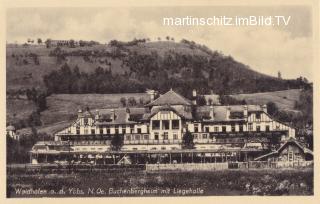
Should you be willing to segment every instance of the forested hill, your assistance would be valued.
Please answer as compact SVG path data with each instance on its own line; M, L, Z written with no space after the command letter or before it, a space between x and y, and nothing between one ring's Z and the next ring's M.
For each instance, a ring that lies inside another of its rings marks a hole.
M7 91L36 87L45 88L50 93L118 93L143 92L147 89L155 89L164 92L171 88L173 88L186 96L190 95L192 89L197 89L199 93L204 94L212 93L219 94L231 94L261 92L301 88L308 86L306 80L301 78L289 80L285 80L265 75L252 70L249 66L243 64L230 57L201 45L185 40L178 43L171 41L150 42L143 39L129 42L121 42L114 40L107 45L96 45L88 47L66 47L24 46L7 46Z

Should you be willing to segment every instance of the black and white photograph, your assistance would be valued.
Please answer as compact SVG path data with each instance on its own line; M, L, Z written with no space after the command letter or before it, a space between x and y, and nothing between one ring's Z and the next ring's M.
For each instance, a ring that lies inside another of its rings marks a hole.
M236 196L311 197L315 196L314 159L314 83L318 75L315 71L318 33L316 13L319 6L312 1L298 4L281 3L269 4L267 0L262 4L220 4L225 1L211 1L203 3L192 0L192 4L136 3L114 5L105 2L102 6L51 6L40 5L6 6L5 11L5 70L5 121L6 131L4 156L6 176L2 181L6 187L6 199L40 198L113 197L193 197Z

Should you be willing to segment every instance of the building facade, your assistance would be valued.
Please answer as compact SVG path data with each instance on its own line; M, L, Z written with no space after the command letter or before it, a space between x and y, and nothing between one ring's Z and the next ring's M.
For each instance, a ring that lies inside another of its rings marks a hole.
M218 162L231 160L236 161L243 161L252 160L264 154L274 151L291 138L295 139L295 129L272 118L267 112L266 106L254 105L212 106L212 105L198 106L193 102L171 90L155 99L154 92L150 92L151 102L141 108L125 108L90 110L79 110L77 119L71 125L55 134L55 141L36 143L31 152L32 161L39 162L39 154L43 161L48 161L48 154L53 161L64 154L72 155L76 159L87 158L103 159L104 164L110 157L120 159L126 155L130 157L138 155L142 162L151 162L153 156L157 155L157 161L165 161L170 162L179 160L183 161L183 157L189 157L192 153L192 160L201 157L201 161L213 161ZM186 133L193 135L194 148L190 149L183 148L184 137ZM116 137L121 137L123 144L120 151L114 151L112 147L112 140Z

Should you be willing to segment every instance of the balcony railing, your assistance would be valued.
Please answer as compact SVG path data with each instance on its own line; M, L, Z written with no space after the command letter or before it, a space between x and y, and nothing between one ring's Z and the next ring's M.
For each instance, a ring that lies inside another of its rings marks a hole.
M124 140L124 144L145 144L149 145L156 144L181 144L182 140Z

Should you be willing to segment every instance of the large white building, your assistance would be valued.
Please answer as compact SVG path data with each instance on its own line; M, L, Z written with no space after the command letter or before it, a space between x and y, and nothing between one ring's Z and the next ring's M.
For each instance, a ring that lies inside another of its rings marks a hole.
M142 108L126 108L106 109L78 111L78 117L71 125L55 134L55 141L38 143L33 148L32 153L38 153L54 155L68 152L83 158L89 155L92 157L98 156L104 158L104 155L124 153L125 154L170 154L171 160L171 153L181 153L181 158L183 152L201 153L203 156L222 160L228 157L237 160L246 160L255 158L271 151L283 144L290 138L295 138L295 129L285 124L275 120L268 114L266 106L252 105L214 106L210 105L200 106L171 90L155 99L152 91L151 94L151 102ZM182 145L184 135L188 132L193 135L194 141L194 148L190 150L185 150ZM111 141L113 137L123 137L123 145L120 151L114 152L111 146Z

